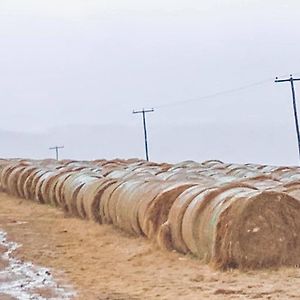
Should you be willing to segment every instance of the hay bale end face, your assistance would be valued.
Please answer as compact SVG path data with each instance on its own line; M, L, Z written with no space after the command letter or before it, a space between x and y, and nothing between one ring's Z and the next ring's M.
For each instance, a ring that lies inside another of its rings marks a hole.
M225 269L230 267L247 268L277 267L282 266L294 266L300 264L300 202L292 197L284 193L253 191L249 193L234 196L229 206L223 210L216 225L215 238L215 245L212 260L212 264L218 268Z

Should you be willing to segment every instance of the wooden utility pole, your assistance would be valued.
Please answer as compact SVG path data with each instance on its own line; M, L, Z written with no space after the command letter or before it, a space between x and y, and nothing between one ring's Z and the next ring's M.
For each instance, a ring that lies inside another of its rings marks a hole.
M154 108L146 110L144 109L140 111L133 111L133 114L142 114L143 118L144 137L145 148L145 152L146 160L149 161L148 143L147 133L146 118L146 113L154 112Z
M59 150L64 148L64 146L53 146L55 147L50 147L49 150L55 150L56 152L56 160L60 159L59 158Z
M297 110L296 99L294 84L294 81L300 81L300 78L293 78L293 77L291 74L289 79L278 79L278 77L277 76L275 82L278 83L286 82L290 82L291 85L292 95L293 104L294 114L295 123L297 135L298 144L298 148L299 160L300 158L300 139L299 126Z

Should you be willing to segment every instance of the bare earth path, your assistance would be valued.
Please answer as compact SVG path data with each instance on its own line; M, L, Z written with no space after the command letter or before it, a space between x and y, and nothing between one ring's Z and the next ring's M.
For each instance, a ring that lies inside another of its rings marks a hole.
M0 227L8 233L8 238L23 245L14 253L17 258L33 262L42 266L53 268L55 278L61 278L60 271L64 271L65 279L74 286L78 293L77 299L83 300L104 299L300 299L300 270L296 268L275 270L239 272L218 272L201 263L196 259L170 252L163 252L144 239L132 237L109 226L96 224L72 218L66 218L58 209L11 197L0 193Z

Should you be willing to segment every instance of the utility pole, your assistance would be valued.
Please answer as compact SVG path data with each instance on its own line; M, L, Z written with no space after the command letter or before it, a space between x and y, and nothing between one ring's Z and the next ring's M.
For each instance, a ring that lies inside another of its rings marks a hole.
M134 109L133 114L142 114L143 118L144 135L145 149L146 156L146 160L149 161L148 144L147 135L146 118L146 113L154 112L154 108L146 110L143 107L143 110L137 111L135 111Z
M300 81L300 78L293 78L293 77L291 74L289 79L278 79L278 77L276 77L275 83L290 82L291 86L292 94L293 105L295 122L296 130L297 134L298 146L298 150L299 158L300 160L300 139L299 126L297 110L296 99L294 84L294 81Z
M56 152L56 160L60 159L59 158L59 149L63 149L65 147L63 146L53 146L55 147L50 147L49 150L55 150Z

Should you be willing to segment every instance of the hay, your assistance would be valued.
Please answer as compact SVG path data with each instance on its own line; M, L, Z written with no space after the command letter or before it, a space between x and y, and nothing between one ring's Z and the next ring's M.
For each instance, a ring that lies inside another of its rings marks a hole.
M31 172L26 179L24 183L24 188L23 192L25 200L26 199L32 199L31 196L33 193L32 184L35 177L38 173L43 172L40 168L37 168L37 169Z
M188 249L184 241L182 233L182 225L183 217L187 208L193 199L202 192L208 189L209 187L204 188L203 185L197 185L186 189L183 193L178 196L171 207L168 217L168 221L170 232L169 233L172 245L172 248L182 253L188 253Z
M54 184L53 193L51 199L50 197L50 202L54 205L56 206L63 207L62 192L63 186L65 182L74 172L72 171L59 176Z
M15 168L14 169L10 174L7 179L7 190L11 195L15 196L19 196L18 192L17 187L18 180L21 173L26 167L24 166L19 166Z
M105 188L105 189L102 193L101 198L100 196L99 207L100 217L102 221L102 223L107 224L112 224L112 219L109 213L109 204L112 193L124 182L119 180L117 181Z
M23 171L19 174L19 176L17 184L17 193L19 197L24 198L24 185L27 178L31 173L37 170L37 167L33 166L26 166Z
M123 230L138 236L144 235L158 244L161 249L174 250L184 253L192 253L205 262L210 263L215 267L223 269L235 267L242 268L257 268L299 264L300 242L298 235L300 228L300 179L300 167L279 167L248 164L249 165L225 164L219 161L208 161L201 164L191 161L183 162L175 165L154 163L136 159L126 160L119 159L111 160L84 161L26 160L0 160L0 189L11 194L40 202L59 206L70 215L88 219L100 223L113 224Z
M107 188L111 185L117 182L116 180L112 179L105 178L101 178L94 182L91 182L85 185L82 189L84 192L81 199L78 196L77 204L77 208L78 206L80 211L83 211L82 215L84 215L88 219L101 224L102 222L100 211L100 203L102 195Z
M299 265L300 261L299 252L300 254L300 202L293 198L283 193L252 191L245 194L237 194L224 206L217 212L218 216L217 221L210 225L215 230L213 235L214 241L213 254L211 262L215 267L223 269L234 267L242 268L257 268L268 267L291 266Z
M69 211L72 215L77 217L79 216L79 212L77 208L77 202L78 202L77 198L80 191L86 184L95 182L95 181L99 180L99 177L96 177L87 175L83 175L78 178L77 178L76 182L74 182L73 186L73 190L71 196L71 198L67 202L68 208L69 206Z
M168 187L160 189L158 194L145 205L141 206L141 209L143 209L143 218L141 226L145 234L148 238L152 238L156 235L159 228L163 223L167 221L168 214L171 207L174 202L179 195L185 190L195 184L191 183L177 182L172 182Z
M122 229L123 229L123 223L127 222L129 217L128 212L130 209L130 202L128 202L128 199L130 199L130 196L134 190L135 190L145 182L145 180L143 180L138 177L127 180L115 190L112 194L109 205L109 210L111 217L112 215L112 220L113 224L117 226Z
M45 196L43 196L42 189L43 191L43 186L46 180L53 175L54 172L50 171L42 175L38 180L36 184L35 191L33 199L34 200L40 203L45 203Z
M252 190L255 189L247 185L242 183L238 183L236 184L226 184L219 187L210 188L204 191L199 194L191 201L186 210L183 217L182 222L182 232L183 240L190 252L202 259L206 261L209 260L211 253L210 249L211 245L210 237L206 229L199 229L199 225L201 227L204 222L214 222L208 212L206 215L210 217L205 217L203 212L207 208L214 207L214 204L220 205L225 196L228 197L232 196L239 192ZM201 226L198 224L201 223Z

